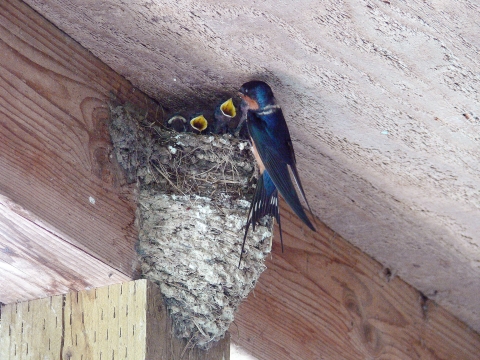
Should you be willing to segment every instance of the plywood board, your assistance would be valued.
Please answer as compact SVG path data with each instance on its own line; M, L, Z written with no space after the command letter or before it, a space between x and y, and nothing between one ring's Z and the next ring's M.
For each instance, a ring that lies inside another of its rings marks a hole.
M130 360L163 359L167 360L196 359L229 360L229 336L216 343L207 351L196 348L192 349L192 344L186 339L178 339L172 336L171 322L158 287L144 279L113 285L35 300L3 306L0 333L0 358L12 360L21 359L68 359L72 360L103 359L126 359Z

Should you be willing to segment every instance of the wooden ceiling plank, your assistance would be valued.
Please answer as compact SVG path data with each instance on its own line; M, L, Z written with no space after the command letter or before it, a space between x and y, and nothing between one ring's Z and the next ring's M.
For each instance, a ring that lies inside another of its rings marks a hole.
M278 227L276 233L272 256L267 263L267 269L262 275L254 291L241 306L235 321L236 326L231 328L232 341L243 347L259 359L362 359L366 358L403 359L476 359L480 350L480 336L437 304L425 298L416 290L375 261L319 222L316 233L309 231L282 201L281 205L282 223L285 252L282 254L278 241Z

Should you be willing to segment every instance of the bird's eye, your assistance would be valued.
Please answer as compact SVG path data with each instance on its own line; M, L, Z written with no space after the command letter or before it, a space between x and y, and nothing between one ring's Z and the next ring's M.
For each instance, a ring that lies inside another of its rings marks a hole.
M244 92L247 93L249 92L248 89L245 89Z

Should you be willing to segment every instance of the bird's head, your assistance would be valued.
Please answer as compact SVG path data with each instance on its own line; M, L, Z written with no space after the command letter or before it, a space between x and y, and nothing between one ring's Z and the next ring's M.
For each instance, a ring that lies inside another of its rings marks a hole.
M274 104L274 98L273 93L269 85L264 82L260 81L251 81L242 85L239 91L241 97L247 104L250 109L254 110L264 108L265 106Z

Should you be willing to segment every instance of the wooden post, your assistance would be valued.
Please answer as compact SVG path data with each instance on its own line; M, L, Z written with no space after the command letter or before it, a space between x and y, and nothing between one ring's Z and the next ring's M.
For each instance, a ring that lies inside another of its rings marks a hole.
M19 359L68 359L72 360L103 359L127 359L131 360L158 359L205 359L220 360L229 359L229 336L218 342L208 351L201 350L197 348L192 349L187 340L179 340L172 335L171 320L167 314L159 288L154 284L145 280L139 280L50 297L2 306L2 325L0 331L0 358L12 360Z

